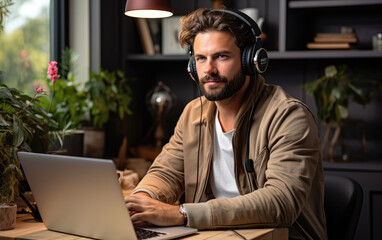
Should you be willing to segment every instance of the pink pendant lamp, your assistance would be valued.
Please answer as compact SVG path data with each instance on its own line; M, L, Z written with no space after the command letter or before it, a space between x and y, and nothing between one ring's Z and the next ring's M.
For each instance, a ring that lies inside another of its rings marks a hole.
M128 0L126 1L125 10L125 15L132 17L143 18L162 18L169 17L173 15L171 5L171 1L169 0Z

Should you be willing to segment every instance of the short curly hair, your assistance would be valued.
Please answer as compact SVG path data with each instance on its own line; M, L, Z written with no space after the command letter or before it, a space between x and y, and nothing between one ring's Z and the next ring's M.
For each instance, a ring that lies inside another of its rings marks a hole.
M205 8L200 8L183 17L180 19L181 25L179 36L179 42L183 48L187 46L193 46L194 40L197 34L206 32L211 31L226 31L231 33L236 39L235 43L241 50L248 46L256 41L255 37L251 31L250 27L232 14Z

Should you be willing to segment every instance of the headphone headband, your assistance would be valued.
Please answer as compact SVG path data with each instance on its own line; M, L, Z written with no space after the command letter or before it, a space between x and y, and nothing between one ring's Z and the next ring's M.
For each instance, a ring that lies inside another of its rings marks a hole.
M233 15L239 19L243 22L249 27L250 27L251 31L256 38L260 38L261 34L261 31L257 24L254 20L244 13L238 10L232 9L215 9L212 11L221 12L225 12L229 14Z

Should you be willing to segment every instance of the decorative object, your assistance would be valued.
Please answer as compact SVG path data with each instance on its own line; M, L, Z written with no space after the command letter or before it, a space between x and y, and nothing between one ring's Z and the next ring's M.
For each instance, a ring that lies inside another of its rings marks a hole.
M373 97L381 88L381 84L377 81L369 80L366 74L361 75L348 69L347 65L341 65L337 66L332 65L325 67L325 75L314 81L306 83L303 87L309 94L313 95L317 109L318 118L326 125L326 132L322 143L321 150L322 156L324 156L328 143L328 157L331 162L334 162L335 158L334 153L334 148L348 119L348 106L350 101L353 101L363 106L365 106L371 101ZM352 156L345 155L340 157L343 160L348 160ZM364 156L366 153L366 140L362 140L364 143ZM330 136L332 136L330 142L329 141ZM334 128L334 133L331 132Z
M259 13L257 8L244 8L239 10L247 15L251 18L259 25L257 21L258 21L259 17ZM260 26L259 26L260 28L262 27Z
M244 9L240 9L240 11L246 14L254 20L257 24L262 32L261 33L262 46L266 46L268 38L267 37L267 36L263 30L264 17L259 17L259 12L257 8L242 8Z
M179 36L180 26L180 21L181 16L177 16L168 18L162 20L162 54L165 55L169 55L173 54L175 55L180 54L184 55L187 54L187 49L183 49L179 43L178 34Z
M125 14L126 16L142 18L160 18L169 17L173 15L171 5L171 1L169 0L128 0L126 1L125 10Z
M155 146L158 147L162 147L162 142L164 137L164 133L162 125L162 120L163 116L167 114L172 108L175 102L176 97L167 85L160 81L154 88L153 90L147 93L146 98L146 104L150 112L154 116L154 120L152 129L156 129L154 131L155 141L156 139Z
M128 170L126 169L122 171L118 170L117 169L117 173L119 177L119 182L121 186L121 188L125 190L130 189L132 189L136 187L139 181L139 178L138 173L137 173L132 170Z
M382 33L378 33L374 35L373 35L372 39L373 49L375 51L381 52L382 50Z

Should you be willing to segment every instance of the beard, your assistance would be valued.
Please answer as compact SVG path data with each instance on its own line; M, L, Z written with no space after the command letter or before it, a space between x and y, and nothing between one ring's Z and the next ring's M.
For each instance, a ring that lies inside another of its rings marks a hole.
M245 76L240 70L237 74L232 77L229 81L226 77L215 74L211 75L208 75L204 77L199 80L199 85L202 92L205 97L210 101L218 101L226 99L232 96L238 92L243 86L245 82ZM209 80L215 80L213 81L224 83L224 87L220 91L216 90L219 86L209 86L210 92L207 92L204 86Z

